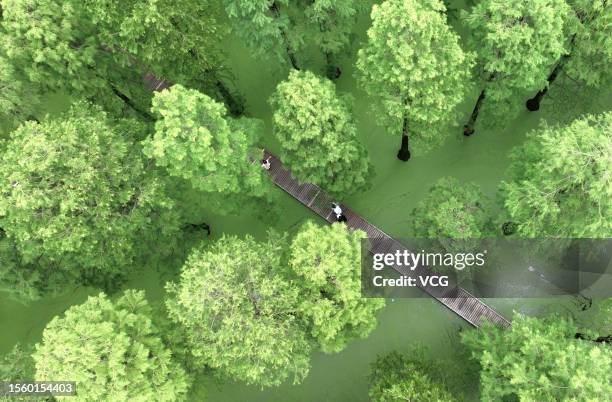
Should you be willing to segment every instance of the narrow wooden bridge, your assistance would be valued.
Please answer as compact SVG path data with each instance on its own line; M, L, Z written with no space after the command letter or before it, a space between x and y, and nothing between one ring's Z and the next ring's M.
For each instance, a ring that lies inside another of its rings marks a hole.
M502 328L509 328L511 323L501 315L465 290L457 286L451 286L443 288L431 286L423 286L418 282L419 287L451 310L474 326L479 328L486 320ZM332 212L331 204L334 200L319 187L309 183L299 183L283 165L281 161L269 152L265 150L265 157L271 157L271 166L269 173L274 183L331 224L336 221L335 216ZM405 247L378 228L371 224L347 207L342 205L343 212L347 218L347 226L353 230L359 229L365 232L370 239L375 239L374 246L370 251L374 253L386 253L406 249ZM145 84L151 91L161 91L173 84L165 80L157 78L151 74L146 74L143 78ZM426 276L433 273L425 267L418 267L412 271L408 267L398 266L392 267L404 276Z
M458 286L451 286L442 288L428 285L424 286L417 282L417 286L474 326L479 328L486 320L502 328L509 328L511 323L493 309L465 290ZM335 201L318 186L308 183L300 183L294 178L289 170L284 167L281 161L269 152L265 150L265 158L270 157L271 165L269 173L274 183L321 217L330 223L336 222L335 214L332 213L331 203ZM341 205L347 220L346 225L353 230L359 229L365 232L370 239L375 239L370 252L375 253L393 253L397 250L405 250L405 247L378 228L368 222L345 205ZM418 267L413 271L404 266L392 266L400 274L408 276L426 276L434 273L426 267Z

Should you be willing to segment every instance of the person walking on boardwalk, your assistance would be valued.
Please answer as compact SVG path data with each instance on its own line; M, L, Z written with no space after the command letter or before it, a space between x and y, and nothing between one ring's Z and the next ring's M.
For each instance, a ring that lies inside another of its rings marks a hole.
M271 166L271 162L270 161L271 157L269 155L268 158L264 159L261 160L261 167L266 170L270 170Z
M337 223L338 222L347 222L347 218L346 217L344 214L342 209L338 203L332 202L332 210L336 216Z

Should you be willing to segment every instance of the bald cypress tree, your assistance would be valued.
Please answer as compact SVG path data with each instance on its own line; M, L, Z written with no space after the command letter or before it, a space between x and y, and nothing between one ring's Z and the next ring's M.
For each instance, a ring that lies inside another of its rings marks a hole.
M459 45L459 36L450 29L446 21L444 5L438 0L426 2L411 0L388 0L382 3L374 5L372 11L372 25L368 31L368 41L358 53L357 68L358 81L369 95L376 99L376 117L378 122L385 127L388 133L401 138L401 147L397 155L400 160L406 161L410 158L409 141L410 137L416 149L426 150L442 142L445 138L445 127L456 118L454 109L463 98L470 61Z
M462 15L471 32L472 45L478 54L477 70L482 84L482 88L472 112L464 127L464 135L469 136L473 134L482 107L487 103L489 112L494 112L497 119L505 121L512 117L519 110L513 105L518 104L514 98L523 92L543 87L551 67L565 51L565 36L564 29L565 15L570 11L564 0L484 0L473 7L471 11Z
M610 86L612 79L612 5L609 0L572 0L568 2L572 8L567 17L568 42L566 51L558 60L547 78L546 86L533 97L526 102L527 109L531 111L538 111L541 101L547 93L549 88L561 74L565 74L577 81L591 87L601 87Z

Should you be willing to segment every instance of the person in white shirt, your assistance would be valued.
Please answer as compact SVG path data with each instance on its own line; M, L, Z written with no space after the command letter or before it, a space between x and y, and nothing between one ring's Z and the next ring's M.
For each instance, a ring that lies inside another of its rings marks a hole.
M332 210L335 215L338 222L346 222L347 220L346 216L344 214L342 209L339 204L335 203L332 203Z
M271 157L266 158L268 159L263 159L261 162L261 167L266 170L270 170L271 166L270 159Z

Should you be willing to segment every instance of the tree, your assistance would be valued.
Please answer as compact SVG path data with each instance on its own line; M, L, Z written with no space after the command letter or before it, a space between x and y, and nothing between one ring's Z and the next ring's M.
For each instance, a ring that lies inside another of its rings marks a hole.
M218 207L223 209L242 204L245 197L264 198L268 195L267 182L258 163L252 163L249 156L257 139L256 122L249 119L232 120L227 117L227 111L225 107L211 98L195 90L185 88L175 84L171 89L156 93L154 97L152 111L158 118L155 124L155 133L144 141L144 153L158 165L165 168L170 176L181 178L190 182L194 189L214 195L218 193L223 198Z
M281 158L300 181L313 183L321 186L333 194L340 195L358 191L366 186L371 170L365 148L358 142L356 128L349 108L348 101L336 95L334 85L331 81L318 77L310 72L292 71L287 80L279 84L270 101L274 110L273 121L274 134L281 144L282 150Z
M612 113L608 112L597 116L590 115L582 117L565 127L551 126L544 124L538 129L529 133L526 142L512 153L508 181L502 182L501 189L504 196L504 204L511 218L516 224L520 235L528 237L583 237L590 238L609 237L612 233L612 223L609 218L612 214L612 182L609 173L612 169L612 159L610 153L612 146Z
M0 55L0 117L7 122L9 127L15 127L21 122L27 119L31 119L40 101L36 88L26 81L22 81L13 66L7 58Z
M40 123L28 121L12 133L0 161L0 225L6 233L10 248L19 254L13 259L15 270L34 269L36 281L46 290L54 290L48 285L65 283L99 285L111 288L133 268L136 261L147 250L147 257L169 252L175 240L179 224L163 185L144 161L139 147L129 136L137 136L143 128L141 124L130 120L111 122L100 109L84 103L78 103L66 114L56 119L47 119Z
M327 75L330 79L339 78L341 71L334 61L335 57L350 46L352 30L356 20L358 12L362 10L362 3L358 0L313 0L309 6L304 11L306 21L310 25L315 27L315 33L312 37L312 41L317 44L325 56L327 64Z
M224 101L232 113L238 115L243 111L243 106L223 81L223 77L227 78L227 72L222 66L224 57L218 45L226 33L224 25L220 23L221 11L219 4L211 1L185 0L130 0L126 1L108 0L87 3L86 7L99 31L100 41L105 48L112 49L115 60L123 66L138 69L186 86L196 88L210 94L220 101Z
M325 353L340 352L352 338L365 338L376 326L375 313L384 306L384 299L361 298L361 240L364 236L363 231L349 232L345 225L337 224L321 227L307 221L291 242L289 263L291 274L300 288L300 313L303 317L311 335Z
M432 367L426 363L423 352L417 349L408 354L404 354L394 351L383 356L378 357L371 367L369 377L370 386L369 393L370 400L374 402L391 402L412 401L435 402L452 402L454 399L444 385L433 381Z
M538 111L541 101L548 91L548 89L563 71L575 80L580 81L590 86L609 86L612 78L612 9L608 0L569 0L573 12L568 13L569 36L567 50L558 60L547 79L546 86L533 97L526 102L527 109L531 111Z
M36 368L36 380L41 381L52 379L69 379L78 383L76 401L116 401L120 400L155 401L184 401L190 384L190 379L181 366L172 360L172 355L162 342L157 328L152 324L150 308L142 291L129 290L114 303L102 293L95 297L90 297L82 304L70 307L62 317L55 317L45 327L41 343L37 344L33 356Z
M192 253L185 264L178 284L172 283L167 286L168 297L166 303L170 318L184 333L196 364L205 365L217 370L220 375L250 384L265 386L276 386L292 376L294 383L299 383L306 375L309 369L309 342L296 316L298 296L296 287L279 274L286 243L282 238L271 236L266 243L258 243L248 236L244 239L224 237L213 244L209 249L199 248Z
M464 253L472 251L476 254L482 247L482 239L495 236L496 232L492 216L492 204L475 183L462 183L453 177L444 177L436 182L429 190L426 196L412 211L412 235L419 240L419 248L434 250L443 253ZM463 278L470 277L477 267L462 268L457 266L450 269L431 267L437 270L448 271Z
M76 96L94 99L114 112L119 111L123 105L145 119L150 119L146 107L149 96L141 81L141 71L131 68L122 68L114 58L115 54L100 41L99 27L86 6L76 0L61 1L57 0L34 0L26 2L19 0L8 0L3 2L4 11L3 20L4 33L0 38L0 45L7 56L23 74L26 79L41 86L41 90L47 92L67 92Z
M31 346L25 346L25 347L18 343L4 356L0 360L0 381L21 382L26 382L33 381L34 377L34 363L31 356L32 348ZM0 395L0 402L25 402L29 401L28 397L6 396ZM46 397L43 401L49 401Z
M3 49L25 74L28 79L43 86L45 91L63 91L101 103L114 112L120 111L120 107L131 109L144 119L152 120L148 112L151 95L142 83L143 74L153 73L179 83L197 85L223 98L235 112L240 105L220 78L223 72L218 44L223 33L222 25L218 21L218 6L213 2L189 0L159 0L154 2L147 0L105 0L84 3L76 0L34 0L30 1L10 0L4 2L5 11L3 24L6 32L1 41Z
M572 322L559 317L552 317L545 319L530 318L515 314L511 329L505 330L491 326L485 326L478 330L464 332L463 340L472 350L473 357L481 363L481 398L485 400L500 400L510 396L522 401L552 401L605 400L612 392L609 369L612 364L612 350L606 345L575 338L576 328Z
M468 136L473 134L475 125L486 97L491 112L495 112L497 119L509 119L516 110L512 105L515 95L545 86L547 74L553 64L565 51L565 39L564 26L565 16L569 11L565 0L484 0L475 5L470 12L463 15L466 24L471 30L472 45L478 53L478 70L483 87L469 119L464 128L464 135Z
M444 177L436 182L430 189L427 195L412 212L412 219L415 237L432 238L452 238L465 239L486 237L492 235L494 231L489 202L477 185L473 183L462 183L451 177Z
M290 0L227 0L226 5L226 10L237 34L244 39L258 57L263 57L271 54L280 60L288 60L294 69L299 70L299 65L296 54L302 46L304 40L302 30L294 29L295 23L289 12Z
M391 132L396 133L401 126L402 145L397 157L404 162L410 158L409 143L409 132L417 147L426 149L441 142L444 138L443 126L452 120L454 107L462 100L471 58L464 53L459 45L459 37L450 29L445 20L445 6L439 1L424 2L413 0L388 0L379 5L374 5L372 11L372 25L368 32L368 42L358 53L357 67L359 81L368 94L378 99L377 120Z

